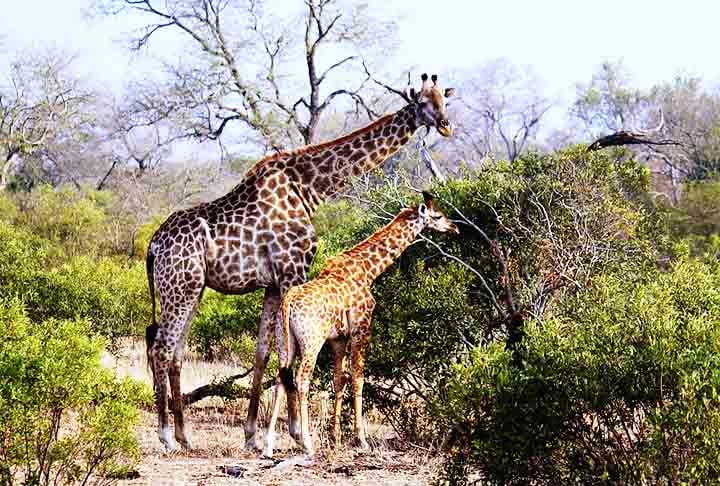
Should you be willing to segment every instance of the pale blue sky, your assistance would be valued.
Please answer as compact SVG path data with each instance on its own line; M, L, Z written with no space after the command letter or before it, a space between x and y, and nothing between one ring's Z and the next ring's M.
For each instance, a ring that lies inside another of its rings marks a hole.
M370 0L370 4L404 14L405 21L400 24L401 58L434 71L443 72L453 68L471 66L489 58L506 57L515 62L533 65L550 88L562 89L579 80L588 79L593 69L604 57L622 57L640 84L650 84L657 80L670 78L681 69L713 81L720 78L720 57L717 52L720 15L720 2L709 0L606 0L600 1L540 0L450 0L434 1L412 0ZM83 20L82 9L89 0L1 0L0 33L5 49L50 43L78 52L83 69L91 77L114 83L133 67L121 43L113 43L131 26L127 21L106 19L94 26Z
M440 74L461 68L468 68L493 58L506 57L515 63L532 65L543 81L548 96L569 100L574 93L575 82L588 80L599 63L608 58L621 58L630 70L637 85L646 87L663 80L669 80L679 72L701 76L712 86L720 79L720 57L718 53L718 23L720 19L720 1L702 0L669 1L665 0L605 0L601 1L563 0L449 0L435 1L413 0L369 0L371 6L402 17L399 35L402 44L397 58L402 64L399 69L412 65ZM53 45L79 54L76 67L86 79L120 92L127 80L147 70L148 63L140 59L132 60L120 38L134 26L126 17L87 21L81 13L90 0L0 0L3 5L0 20L0 56L6 56L15 49Z

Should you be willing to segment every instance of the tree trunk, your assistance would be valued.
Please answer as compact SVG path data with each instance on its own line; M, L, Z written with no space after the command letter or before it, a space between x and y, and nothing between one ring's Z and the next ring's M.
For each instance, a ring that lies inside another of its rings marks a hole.
M14 157L19 151L11 148L6 157L2 167L2 171L0 171L0 192L6 189L8 184L9 184L13 162L12 162Z

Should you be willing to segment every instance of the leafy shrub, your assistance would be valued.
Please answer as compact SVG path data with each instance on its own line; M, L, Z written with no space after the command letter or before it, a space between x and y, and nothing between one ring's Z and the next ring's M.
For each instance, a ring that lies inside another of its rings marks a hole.
M104 341L88 336L89 326L84 321L50 321L31 323L18 300L2 300L0 307L0 484L87 484L111 482L111 478L125 474L138 460L138 447L132 429L139 419L138 406L150 402L150 393L146 386L128 379L119 381L99 363Z
M668 220L670 231L675 237L686 241L692 254L699 256L704 256L711 259L717 259L720 254L720 208L718 204L720 197L720 180L716 179L698 181L687 184L684 190L681 201L675 206L667 208Z
M345 250L360 242L366 235L369 223L373 224L371 218L357 204L353 204L347 200L340 200L320 205L313 218L313 225L319 238L327 250L332 254Z
M251 367L254 359L254 340L257 335L258 324L262 310L262 292L256 292L232 297L223 295L211 290L207 290L201 303L199 311L193 320L190 334L188 338L189 345L207 359L230 358L239 359Z
M46 241L27 232L16 228L6 222L0 221L0 273L0 297L17 297L23 300L37 298L37 290L34 285L40 275L48 266L52 260L51 255L59 251Z
M62 264L43 273L35 285L37 298L27 302L31 313L36 319L54 318L78 318L90 320L94 331L110 339L113 344L118 337L144 335L144 330L151 320L151 309L144 265L139 263L126 264L111 258L97 259L83 256L73 258Z
M164 215L155 215L152 219L139 227L134 236L133 243L133 256L140 260L144 261L147 255L147 250L151 239L155 232L168 216Z
M697 262L680 260L666 274L655 271L642 277L628 278L628 273L597 278L591 290L564 301L549 317L527 324L521 352L521 366L513 365L512 354L500 343L474 347L468 360L455 366L455 374L442 401L436 401L436 411L448 430L452 430L453 469L462 475L473 469L481 471L491 484L598 484L706 484L720 480L720 398L720 270Z
M613 269L653 267L658 248L668 245L654 214L650 213L646 201L650 173L630 160L616 161L611 154L589 154L582 148L575 148L549 155L528 155L509 163L500 163L432 188L438 203L452 219L459 220L460 236L426 233L435 244L421 243L411 245L395 264L379 278L373 290L376 300L372 339L366 364L368 397L379 407L390 411L411 397L429 403L442 394L445 384L455 375L454 365L467 358L474 347L498 340L505 346L522 331L522 319L543 316L564 298L582 292L595 276ZM399 188L386 186L367 196L391 214L420 197L403 195ZM368 235L378 223L369 222L366 226ZM414 425L403 432L414 435ZM454 211L455 206L468 221ZM398 202L398 194L406 199Z
M83 194L68 187L55 190L49 186L41 186L40 188L25 196L18 196L19 211L14 223L43 238L61 246L68 255L95 253L109 246L107 216L104 208L108 203L108 195L95 192Z
M6 298L15 297L24 302L32 320L81 318L89 320L94 331L109 338L114 342L117 337L143 334L144 328L150 320L150 309L144 265L137 263L128 265L116 259L108 258L76 257L65 259L60 248L48 241L0 221L0 240L4 241L0 248L0 295Z
M8 223L14 221L17 216L17 209L14 201L10 198L9 194L5 193L0 193L0 221Z

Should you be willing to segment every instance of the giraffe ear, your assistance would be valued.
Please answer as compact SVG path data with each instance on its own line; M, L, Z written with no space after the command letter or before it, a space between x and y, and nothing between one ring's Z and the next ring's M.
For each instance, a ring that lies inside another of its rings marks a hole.
M445 98L449 98L454 96L455 92L455 88L447 88L444 94Z
M424 204L420 204L418 208L418 214L423 218L425 218L427 215L427 206Z

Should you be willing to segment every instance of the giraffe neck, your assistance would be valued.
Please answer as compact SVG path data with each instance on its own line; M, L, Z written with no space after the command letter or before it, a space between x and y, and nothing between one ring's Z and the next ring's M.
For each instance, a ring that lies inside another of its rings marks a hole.
M419 127L417 123L417 108L413 103L394 113L384 116L368 126L332 141L305 149L298 168L303 180L302 188L308 200L317 204L338 193L345 185L350 177L363 175L378 167L410 140Z
M357 264L361 273L361 278L365 279L371 283L391 265L415 239L424 228L425 224L419 216L417 208L403 209L389 224L374 233L370 237L346 252L345 256Z

